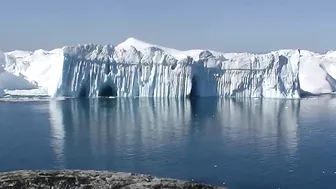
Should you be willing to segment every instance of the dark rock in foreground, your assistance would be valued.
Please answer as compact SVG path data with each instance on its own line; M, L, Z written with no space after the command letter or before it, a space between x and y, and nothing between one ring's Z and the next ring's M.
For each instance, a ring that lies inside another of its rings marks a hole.
M41 188L50 189L69 188L73 189L78 188L84 189L97 188L114 188L119 189L123 188L132 189L139 188L137 189L153 188L157 189L162 188L185 188L192 189L194 188L201 189L224 188L222 187L215 187L207 185L171 179L158 178L147 175L136 174L99 171L91 171L64 170L60 171L19 171L0 173L0 188Z

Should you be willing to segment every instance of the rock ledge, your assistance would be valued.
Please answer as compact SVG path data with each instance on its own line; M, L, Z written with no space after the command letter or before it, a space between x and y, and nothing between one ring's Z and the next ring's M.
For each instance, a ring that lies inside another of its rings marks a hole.
M153 176L139 174L115 172L99 171L66 170L42 171L31 171L24 170L18 171L0 173L0 188L30 188L57 189L61 188L82 189L100 188L131 189L140 189L151 188L155 189L166 188L186 188L191 189L195 188L200 189L206 189L225 188L190 182L172 179L152 177Z

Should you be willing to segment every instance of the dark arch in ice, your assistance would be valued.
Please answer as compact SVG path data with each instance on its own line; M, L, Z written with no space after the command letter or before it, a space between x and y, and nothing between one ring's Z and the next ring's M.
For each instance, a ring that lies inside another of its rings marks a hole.
M171 65L171 70L175 70L176 66L177 68L177 63L173 63L175 64Z
M110 66L111 65L107 64L105 66L105 73L106 75L110 74L111 70Z
M194 98L198 96L198 82L195 76L193 76L192 79L192 83L190 92L187 96L187 98Z
M89 91L87 87L84 87L80 89L78 97L81 98L87 98L89 95Z
M98 93L98 96L103 97L116 97L117 95L117 90L109 85L105 85L102 87L101 88Z

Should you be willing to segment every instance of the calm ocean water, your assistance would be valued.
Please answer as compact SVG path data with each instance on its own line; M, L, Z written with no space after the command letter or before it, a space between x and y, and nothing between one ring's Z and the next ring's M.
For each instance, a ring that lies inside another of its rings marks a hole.
M94 169L152 174L156 176L198 181L218 185L225 185L232 189L258 189L263 188L286 189L303 188L308 189L325 188L335 188L334 183L336 179L336 98L325 97L318 99L301 100L245 99L229 99L203 98L191 100L169 99L101 99L25 101L0 101L0 171L6 171L20 169Z

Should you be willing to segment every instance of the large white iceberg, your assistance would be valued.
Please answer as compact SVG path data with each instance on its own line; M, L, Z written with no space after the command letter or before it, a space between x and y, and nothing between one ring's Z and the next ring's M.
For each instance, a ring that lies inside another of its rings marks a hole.
M25 81L19 81L14 78L6 77L12 84L7 80L6 85L1 83L2 79L0 74L0 90L4 89L9 92L13 90L29 90L35 88L52 97L64 96L73 97L88 97L109 96L132 97L136 96L143 97L175 97L200 96L249 97L288 98L299 98L303 95L316 95L330 93L336 90L336 57L334 52L329 52L325 54L320 54L301 50L281 50L263 54L233 53L222 53L205 50L197 50L181 51L147 43L133 38L129 38L118 46L89 44L73 46L68 46L50 51L39 50L32 52L16 51L5 53L2 63L3 73L11 74ZM20 86L16 86L19 82Z

